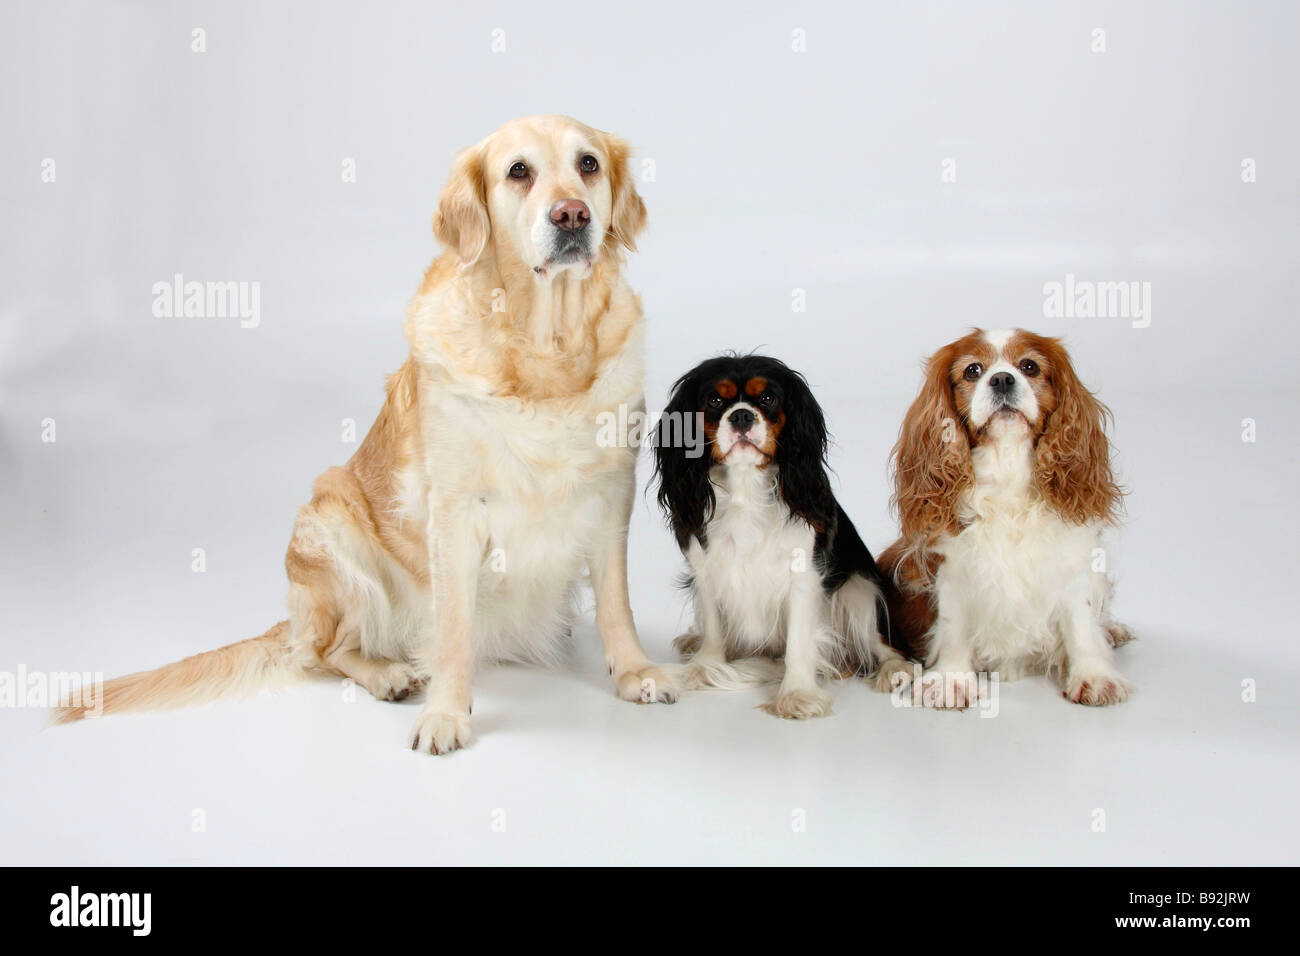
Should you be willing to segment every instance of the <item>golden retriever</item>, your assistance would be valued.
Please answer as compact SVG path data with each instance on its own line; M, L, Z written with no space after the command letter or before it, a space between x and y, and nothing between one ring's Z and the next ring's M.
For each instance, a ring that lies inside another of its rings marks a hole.
M321 475L296 523L287 556L289 618L256 638L105 684L98 707L111 712L199 703L301 672L323 671L351 678L379 699L398 700L428 685L428 697L409 738L412 749L445 755L470 740L471 678L476 665L487 660L546 658L569 628L573 590L586 566L596 596L596 623L618 694L626 700L673 702L678 692L673 679L649 660L638 639L628 598L625 542L635 486L636 442L599 438L602 415L643 411L643 315L621 271L623 254L646 224L645 207L630 178L626 143L565 116L516 119L458 156L434 217L434 233L446 250L432 263L406 313L410 356L388 383L386 403L352 460ZM58 723L78 719L95 709L85 702L56 710Z

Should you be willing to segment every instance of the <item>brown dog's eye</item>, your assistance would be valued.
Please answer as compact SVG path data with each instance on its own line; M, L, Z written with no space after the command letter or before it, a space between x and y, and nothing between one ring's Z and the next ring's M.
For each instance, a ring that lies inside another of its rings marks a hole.
M580 161L580 168L582 172L588 174L596 172L599 168L599 164L596 158L589 154L583 156Z
M972 363L965 368L963 375L966 380L973 382L979 379L983 371L983 366L979 363Z
M1040 370L1038 365L1034 360L1026 358L1019 363L1020 370L1028 377L1034 377L1038 375Z
M526 164L522 162L516 162L510 168L508 172L509 177L513 179L526 179L529 175L529 170Z

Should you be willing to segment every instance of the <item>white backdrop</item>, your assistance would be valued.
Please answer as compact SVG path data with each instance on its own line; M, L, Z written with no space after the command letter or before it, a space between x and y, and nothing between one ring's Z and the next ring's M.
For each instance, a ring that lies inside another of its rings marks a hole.
M673 377L720 349L766 349L806 372L830 418L839 494L873 550L891 540L885 460L927 354L972 326L1022 326L1068 338L1081 376L1112 406L1130 519L1114 551L1121 615L1145 640L1120 655L1139 691L1126 706L1101 714L1067 706L1044 680L1004 686L1001 720L897 712L859 685L841 685L834 719L787 726L750 709L758 696L693 695L674 708L628 708L606 693L590 627L580 628L572 670L557 676L512 667L483 675L473 749L442 762L401 752L414 709L365 701L341 709L334 686L309 686L253 701L38 734L38 710L0 711L7 768L0 845L27 862L374 861L1297 862L1296 634L1296 259L1300 257L1294 3L613 4L609 3L10 3L0 15L0 193L5 214L0 233L0 669L133 671L261 632L283 612L282 550L315 474L351 455L340 422L366 430L403 355L402 308L435 250L429 220L453 153L518 114L561 111L630 139L651 225L629 267L649 317L648 404L659 408ZM680 558L646 497L633 520L632 593L646 645L661 658L685 617L672 583ZM155 318L151 287L174 277L260 283L260 320ZM1149 315L1045 317L1045 284L1077 280L1149 283ZM503 806L522 822L498 835L486 823ZM793 810L808 810L808 828L792 837Z

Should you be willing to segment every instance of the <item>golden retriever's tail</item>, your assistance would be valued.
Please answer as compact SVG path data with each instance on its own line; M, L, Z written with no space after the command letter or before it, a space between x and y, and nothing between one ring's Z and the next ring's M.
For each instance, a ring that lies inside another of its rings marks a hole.
M50 724L64 724L103 714L166 709L207 703L223 697L248 694L267 686L306 673L307 668L295 659L288 642L289 621L281 621L260 636L196 655L151 671L139 672L107 681L100 687L88 686L62 699L51 715Z

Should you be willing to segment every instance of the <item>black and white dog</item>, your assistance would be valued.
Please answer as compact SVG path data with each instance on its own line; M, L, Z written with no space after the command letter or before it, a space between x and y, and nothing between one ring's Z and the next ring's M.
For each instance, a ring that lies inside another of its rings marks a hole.
M875 670L877 686L887 687L892 673L907 669L903 657L888 644L883 580L869 551L834 496L826 470L828 437L824 417L803 376L773 357L728 355L706 360L677 381L654 440L659 500L691 569L688 579L694 597L695 629L677 638L673 646L690 661L685 674L689 686L739 687L781 676L779 692L763 709L777 716L802 719L830 714L832 696L819 686L819 679L856 669ZM760 659L784 656L784 670Z

